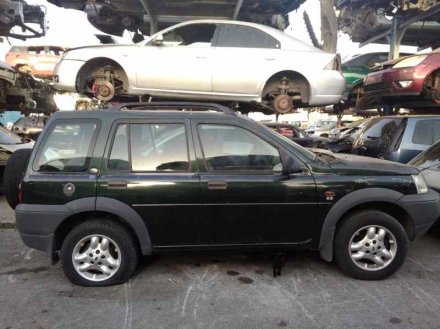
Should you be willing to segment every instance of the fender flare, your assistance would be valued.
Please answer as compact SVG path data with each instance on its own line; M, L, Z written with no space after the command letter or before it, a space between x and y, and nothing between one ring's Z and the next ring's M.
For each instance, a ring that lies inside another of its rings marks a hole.
M146 225L138 213L132 208L126 204L120 201L114 199L103 197L97 197L95 210L100 211L107 212L116 215L126 224L130 226L134 233L135 233L140 245L141 251L143 255L150 255L152 252L152 246L150 236Z
M321 231L319 247L320 256L325 260L329 262L333 260L333 249L336 227L339 221L347 211L362 204L370 202L387 202L399 205L398 200L402 198L403 194L393 190L382 188L367 188L355 191L343 197L334 204L326 216L323 223Z

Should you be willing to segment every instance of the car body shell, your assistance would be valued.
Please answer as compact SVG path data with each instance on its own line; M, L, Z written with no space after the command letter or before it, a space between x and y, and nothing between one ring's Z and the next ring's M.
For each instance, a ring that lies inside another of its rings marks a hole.
M262 101L264 87L270 78L281 72L295 72L307 81L308 91L301 95L303 103L307 105L321 105L332 104L339 101L344 87L344 79L339 70L323 69L335 60L335 55L326 53L302 42L276 29L263 25L243 22L220 20L202 20L181 23L153 35L147 44L125 45L111 45L79 48L68 51L56 67L54 85L57 89L75 92L79 91L78 74L87 62L98 58L110 60L121 66L128 78L127 93L131 95L149 95L159 97L201 100L256 102ZM160 36L173 30L195 24L215 24L220 32L226 26L239 26L257 30L268 37L277 40L277 48L258 48L222 47L216 45L217 37L213 38L211 47L205 45L195 44L191 46L171 46L157 45L156 41Z

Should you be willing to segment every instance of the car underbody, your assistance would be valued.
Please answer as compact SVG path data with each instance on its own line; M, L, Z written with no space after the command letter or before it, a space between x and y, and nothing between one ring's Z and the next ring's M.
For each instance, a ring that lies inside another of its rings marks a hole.
M153 0L119 0L111 1L95 0L47 0L52 4L66 8L80 10L85 12L91 24L103 32L121 36L125 30L146 35L184 21L196 19L212 18L229 19L235 19L268 25L284 30L288 25L288 13L298 8L306 0L260 0L256 1L246 0L239 0L235 1L225 0L214 1L210 0L173 0L169 1Z

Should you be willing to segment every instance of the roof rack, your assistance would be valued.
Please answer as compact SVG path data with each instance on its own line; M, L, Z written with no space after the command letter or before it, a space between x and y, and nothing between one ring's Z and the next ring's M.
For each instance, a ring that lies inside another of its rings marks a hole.
M224 113L230 115L237 115L236 112L225 106L213 103L186 102L136 102L138 103L132 102L134 103L123 103L107 108L110 110L163 110L164 108L169 109L177 110L198 111L214 111Z

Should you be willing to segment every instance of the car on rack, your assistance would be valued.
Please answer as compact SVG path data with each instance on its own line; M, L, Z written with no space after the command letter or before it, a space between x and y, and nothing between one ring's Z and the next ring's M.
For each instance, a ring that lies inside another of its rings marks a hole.
M6 63L13 67L27 67L28 73L37 78L47 78L52 79L55 66L60 60L67 48L56 46L43 46L12 46L5 58Z
M6 164L11 155L16 151L22 149L32 149L34 142L30 140L22 138L0 125L0 193L3 194L4 186L4 172ZM9 181L7 177L6 182Z
M418 168L425 179L429 187L434 190L440 193L440 141L439 141L410 161L408 164L414 166ZM440 216L439 218L432 228L432 232L440 236Z
M308 45L276 29L258 24L227 20L201 20L181 23L153 35L148 42L134 45L105 45L72 49L66 52L55 70L54 85L56 89L84 94L105 101L115 100L129 96L151 96L154 100L165 99L181 99L201 101L214 101L234 106L243 113L254 111L269 113L288 113L296 107L321 106L337 103L341 99L344 86L344 79L340 71L340 55L328 53Z
M440 107L440 93L439 89L440 71L440 48L430 53L424 54L417 54L401 58L383 63L365 77L364 82L364 95L357 100L356 108L360 110L364 109L379 108L386 106L393 108L400 108L402 107L413 108Z
M267 127L288 138L300 145L304 147L311 148L322 148L322 146L330 141L329 139L323 137L309 136L307 133L296 126L287 123L269 122L262 123Z
M440 201L438 193L428 189L425 181L415 167L370 158L326 153L313 153L266 127L221 105L198 103L135 103L99 111L56 112L46 125L32 152L20 150L11 156L5 171L17 179L15 191L17 197L12 198L14 189L9 190L8 202L15 208L17 226L24 243L29 247L45 251L53 259L60 258L65 275L75 284L87 286L103 286L125 282L134 274L139 256L177 251L214 250L261 250L277 252L304 248L318 251L325 261L335 260L345 272L358 279L377 280L393 274L404 262L409 241L426 232L440 215Z
M407 163L417 155L425 150L430 146L440 139L440 116L436 115L411 115L407 116L388 116L372 118L360 132L357 136L353 143L352 154L373 157L403 163Z
M345 58L342 62L342 72L345 78L345 88L342 99L340 104L335 105L342 109L352 108L356 106L357 97L363 94L363 82L366 75L374 70L373 69L382 63L388 61L388 52L371 52L373 53L358 54ZM411 54L403 53L400 57L409 55Z

